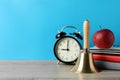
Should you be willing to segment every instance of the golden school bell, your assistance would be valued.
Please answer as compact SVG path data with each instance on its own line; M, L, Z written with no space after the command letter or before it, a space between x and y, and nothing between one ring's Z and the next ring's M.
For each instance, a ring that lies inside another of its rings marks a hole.
M84 40L84 48L82 52L81 51L78 57L78 59L75 66L72 68L72 72L73 71L77 73L97 73L98 71L94 64L93 58L92 57L92 53L90 53L89 48L89 37L90 29L90 25L88 20L85 20L83 24L83 28Z

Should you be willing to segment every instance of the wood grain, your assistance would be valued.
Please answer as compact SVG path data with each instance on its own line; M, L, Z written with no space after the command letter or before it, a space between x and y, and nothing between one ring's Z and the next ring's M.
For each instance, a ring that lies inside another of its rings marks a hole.
M70 71L73 66L74 65L67 65L60 63L58 66L57 61L52 61L52 60L50 61L0 61L0 80L119 80L120 78L120 71L108 70L103 70L99 73L95 74L77 74L73 72Z

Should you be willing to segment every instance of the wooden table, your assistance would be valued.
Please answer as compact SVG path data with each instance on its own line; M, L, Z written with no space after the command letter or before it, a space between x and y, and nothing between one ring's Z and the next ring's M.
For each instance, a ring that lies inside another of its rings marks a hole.
M59 64L58 66L57 61L33 61L27 60L29 61L16 61L12 60L14 61L0 61L0 80L120 80L120 71L107 70L103 70L99 73L93 74L77 74L73 72L69 71L72 69L73 65L69 65Z

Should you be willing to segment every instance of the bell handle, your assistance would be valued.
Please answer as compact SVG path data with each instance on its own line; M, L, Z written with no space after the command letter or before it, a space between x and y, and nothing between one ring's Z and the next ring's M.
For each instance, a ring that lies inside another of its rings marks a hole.
M85 20L83 25L83 29L84 39L84 49L88 49L89 47L89 38L90 28L90 24L88 20Z

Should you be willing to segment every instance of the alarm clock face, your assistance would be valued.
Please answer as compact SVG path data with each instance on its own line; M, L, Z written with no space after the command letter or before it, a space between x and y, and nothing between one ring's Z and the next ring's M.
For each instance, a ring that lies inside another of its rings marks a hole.
M54 51L55 55L57 58L59 60L66 63L69 63L73 62L77 59L80 52L81 46L79 42L77 41L78 40L73 37L69 36L63 36L65 37L60 38L56 43L54 47Z

